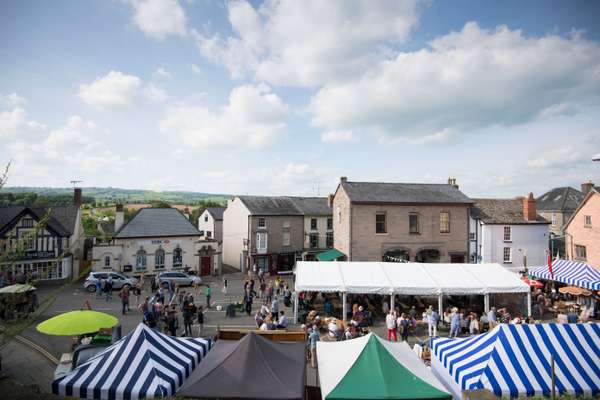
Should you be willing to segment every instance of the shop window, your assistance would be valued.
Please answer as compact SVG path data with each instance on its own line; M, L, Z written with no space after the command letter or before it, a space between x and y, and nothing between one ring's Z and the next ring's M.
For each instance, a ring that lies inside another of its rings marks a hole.
M159 247L156 251L155 254L155 269L163 269L165 266L165 250Z
M147 256L146 251L142 248L140 248L136 254L136 270L145 270L147 266Z
M182 250L179 246L175 248L173 252L173 268L181 268L182 266Z

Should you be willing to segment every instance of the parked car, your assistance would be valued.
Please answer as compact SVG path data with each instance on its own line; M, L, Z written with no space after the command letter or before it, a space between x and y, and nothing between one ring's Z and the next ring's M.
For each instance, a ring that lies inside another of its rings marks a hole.
M88 292L93 293L96 291L96 284L99 280L103 280L108 279L109 275L112 277L113 285L113 290L119 290L123 287L127 286L130 290L137 282L137 279L128 277L119 273L115 272L96 272L92 271L84 283L84 287Z
M180 286L191 286L195 282L200 283L201 279L197 276L188 275L182 272L164 272L158 275L161 286L167 282L171 282Z

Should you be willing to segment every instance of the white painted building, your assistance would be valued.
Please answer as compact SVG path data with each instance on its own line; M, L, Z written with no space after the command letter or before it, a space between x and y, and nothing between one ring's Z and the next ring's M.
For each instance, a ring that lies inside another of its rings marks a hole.
M200 233L192 223L179 211L173 208L147 208L141 210L128 222L120 226L116 226L114 238L110 243L96 245L93 249L93 267L95 271L104 270L119 271L129 275L155 274L165 271L195 271L201 275L218 274L221 270L221 256L216 239L202 239ZM123 223L122 206L117 206L117 213L116 224Z
M198 219L198 229L203 237L207 239L215 239L218 243L222 243L223 239L223 214L226 208L224 207L207 207Z
M470 213L470 261L476 263L497 263L515 272L524 270L525 266L544 265L547 261L547 254L549 243L549 228L550 222L537 214L533 195L526 198L508 199L474 199L475 204Z

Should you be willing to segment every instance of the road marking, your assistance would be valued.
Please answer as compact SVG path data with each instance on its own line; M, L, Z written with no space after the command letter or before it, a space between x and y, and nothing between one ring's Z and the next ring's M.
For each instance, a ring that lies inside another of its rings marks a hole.
M28 339L19 335L18 334L15 338L15 339L25 345L38 352L47 359L54 364L57 365L59 364L59 360L51 354L46 350L40 346Z

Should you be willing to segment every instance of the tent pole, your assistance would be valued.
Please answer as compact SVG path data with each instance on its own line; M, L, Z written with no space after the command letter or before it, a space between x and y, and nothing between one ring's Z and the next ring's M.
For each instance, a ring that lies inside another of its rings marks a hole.
M343 313L343 318L342 318L344 325L344 327L346 327L347 315L347 296L346 292L343 292L342 295L342 301L343 305L342 309Z
M443 294L440 293L438 296L438 313L441 318L443 315Z
M390 296L390 310L395 310L395 296L396 295L392 294Z
M298 298L298 294L296 291L294 298L294 308L293 313L294 311L294 324L297 324L298 322L298 308L299 302Z
M531 317L532 313L531 310L532 306L531 301L531 292L530 290L527 294L527 316L530 317Z
M484 309L486 313L488 313L490 308L489 301L489 293L486 293L484 296Z

